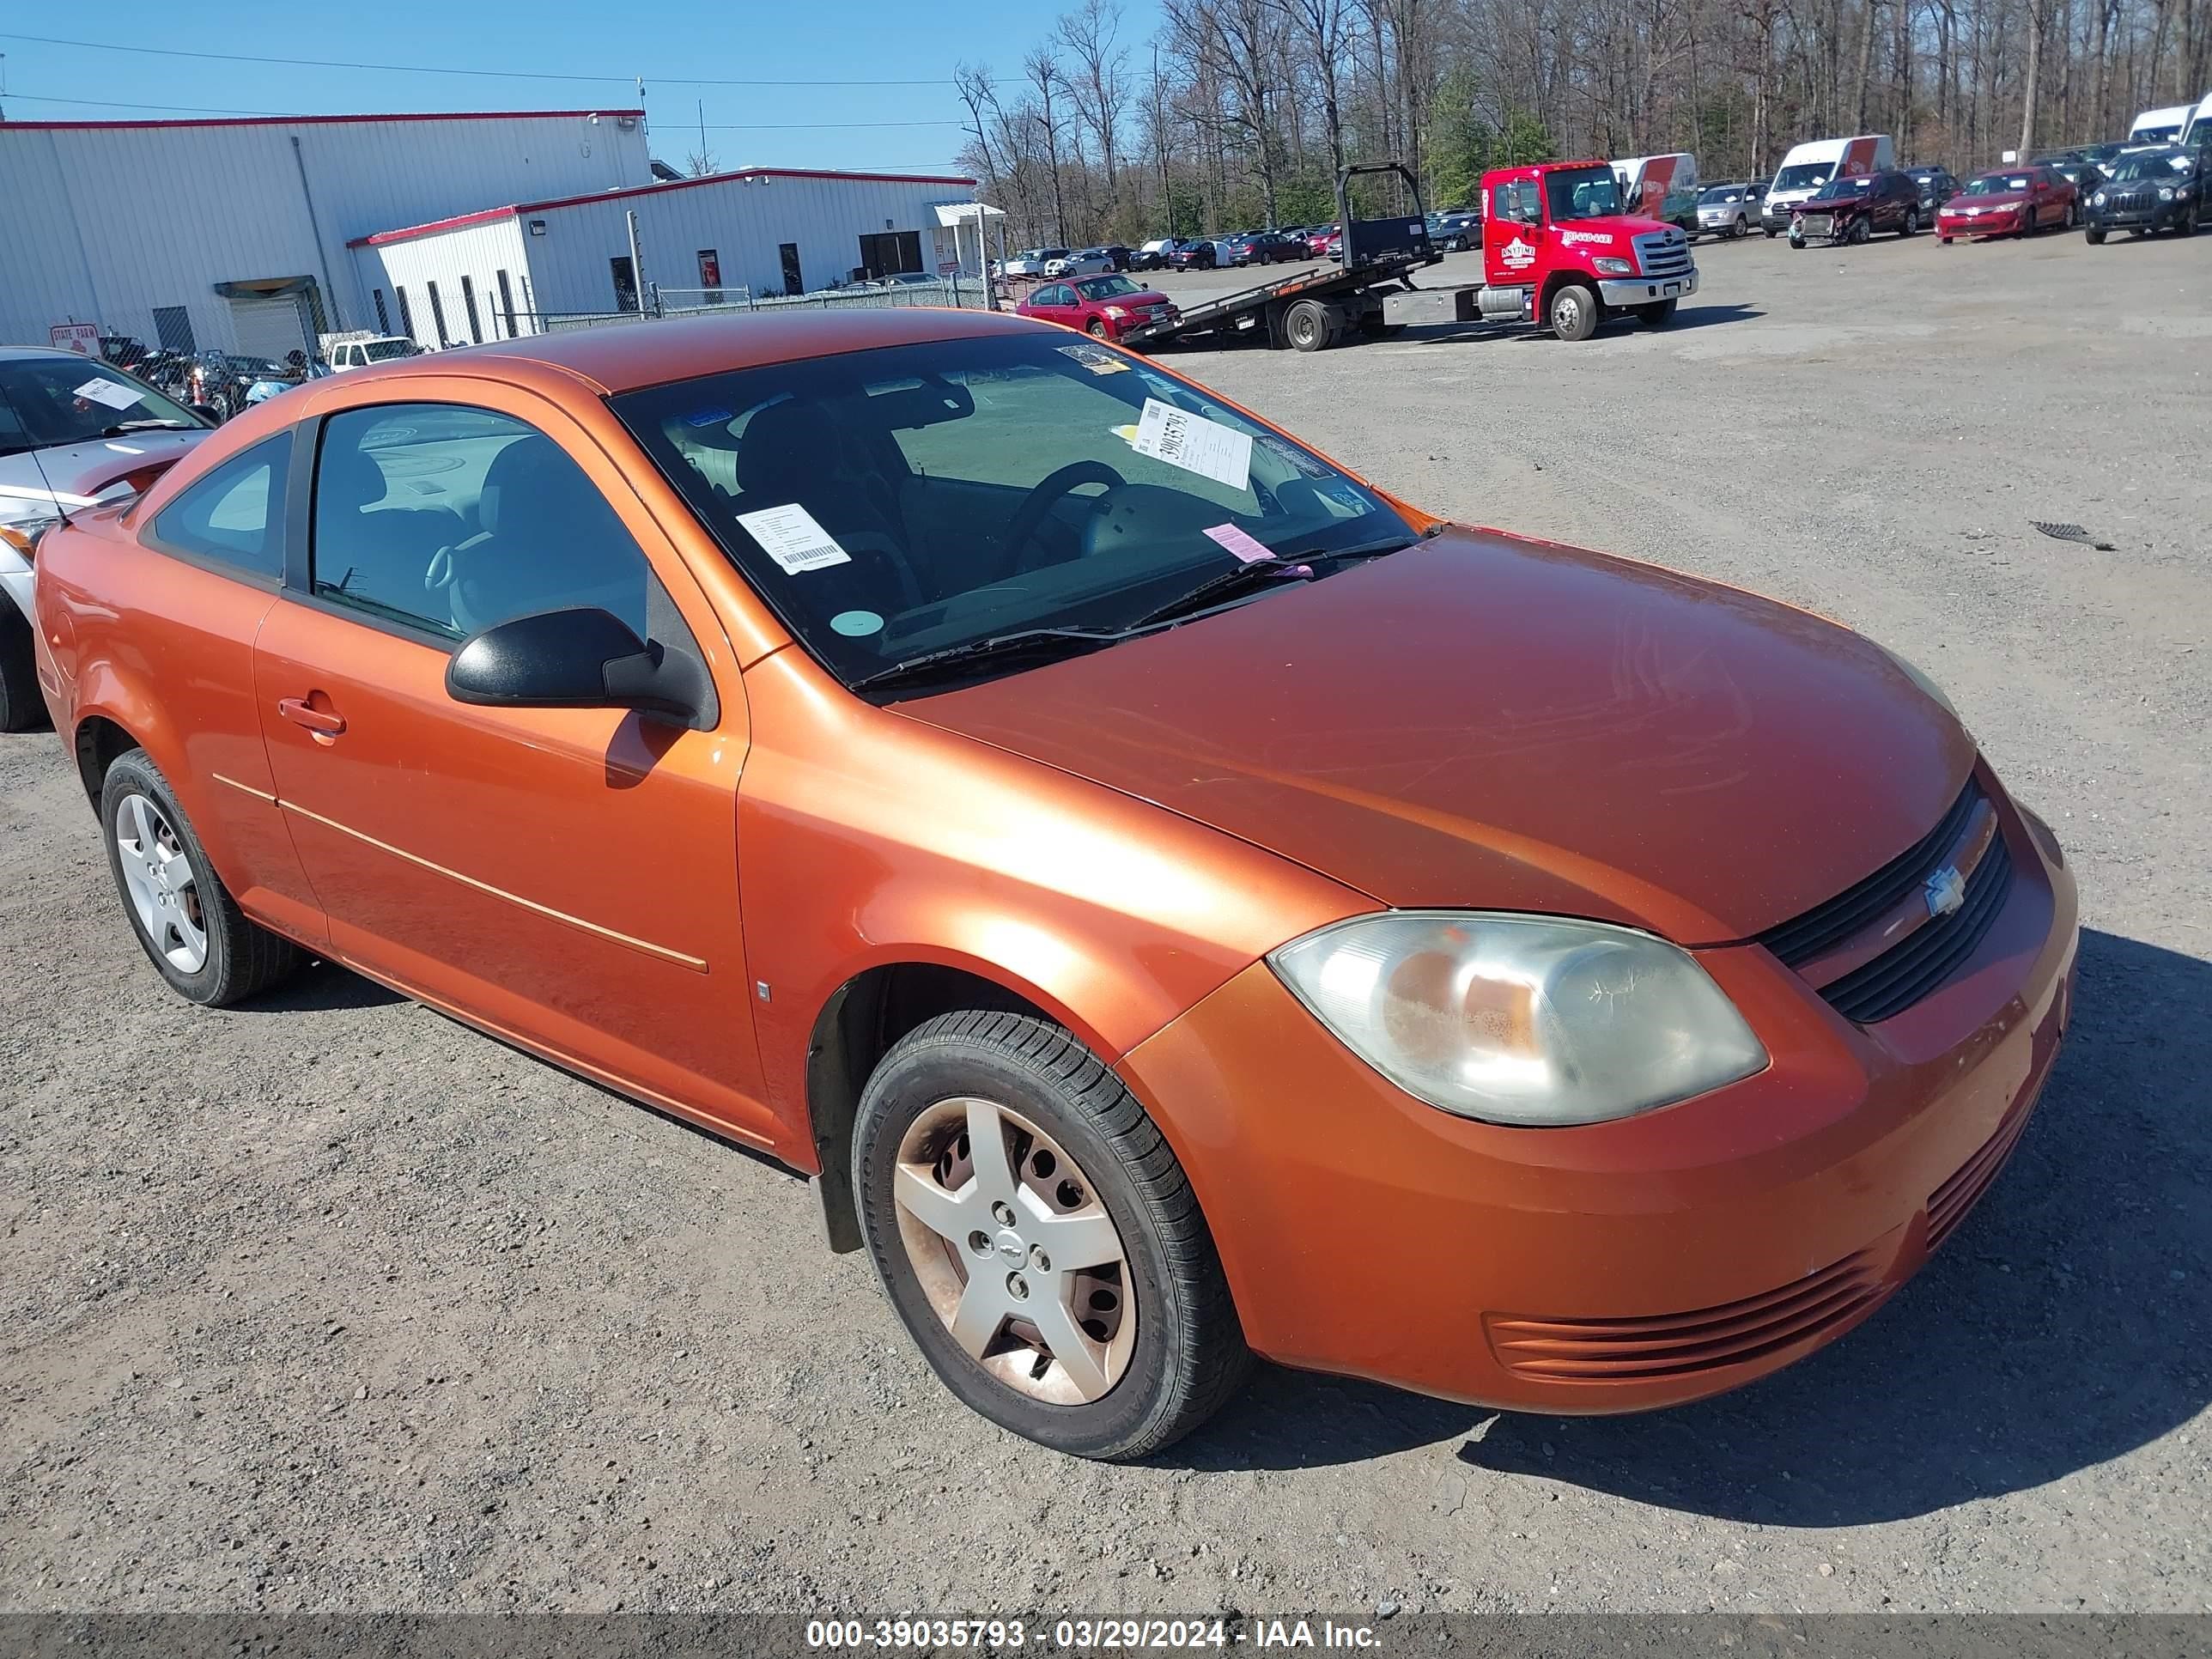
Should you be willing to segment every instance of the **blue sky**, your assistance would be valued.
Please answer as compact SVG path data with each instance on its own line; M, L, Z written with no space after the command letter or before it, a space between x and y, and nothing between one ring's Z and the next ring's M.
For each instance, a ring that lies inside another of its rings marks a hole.
M835 0L826 4L694 6L512 0L381 0L374 8L325 7L254 0L212 6L106 0L99 7L8 6L0 26L7 116L9 120L155 118L201 112L304 113L630 106L635 97L629 76L643 76L655 155L679 167L699 143L697 103L704 100L708 147L719 164L941 171L954 163L963 111L949 81L957 61L985 62L1011 78L1023 53L1050 28L1054 6L995 0L924 5L914 0ZM227 54L507 71L501 77L214 61L51 44L26 36ZM1123 33L1135 56L1154 25L1152 0L1131 0ZM941 82L919 85L799 85L805 82ZM772 84L709 87L683 76Z

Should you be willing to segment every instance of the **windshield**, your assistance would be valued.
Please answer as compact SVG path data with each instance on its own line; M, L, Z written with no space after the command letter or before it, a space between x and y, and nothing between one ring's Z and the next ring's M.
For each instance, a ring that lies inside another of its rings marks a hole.
M2185 171L2190 164L2188 158L2179 151L2166 151L2125 156L2116 163L2111 177L2112 182L2169 181L2178 171Z
M1741 185L1720 185L1709 188L1699 197L1701 204L1721 204L1735 203L1741 198Z
M1305 450L1127 353L1044 329L817 357L677 382L613 398L612 408L726 552L799 641L848 684L917 656L1043 627L1118 630L1209 578L1269 553L1312 556L1413 534L1382 501Z
M1836 165L1832 162L1816 162L1785 167L1779 171L1775 179L1773 188L1778 191L1808 189L1826 182Z
M1553 221L1580 220L1620 216L1624 211L1618 182L1610 168L1601 167L1559 170L1547 173L1543 181Z
M118 369L89 358L70 355L0 360L0 455L96 440L116 431L164 427L199 428L204 423L183 407Z
M1969 181L1960 193L1968 197L1985 197L2025 193L2031 187L2028 175L2018 173L1979 176Z
M1855 175L1836 179L1825 185L1819 193L1822 197L1834 198L1867 193L1871 190L1873 180L1869 176Z
M1116 274L1092 277L1076 282L1073 285L1079 295L1089 300L1104 300L1140 293L1146 290L1127 276Z

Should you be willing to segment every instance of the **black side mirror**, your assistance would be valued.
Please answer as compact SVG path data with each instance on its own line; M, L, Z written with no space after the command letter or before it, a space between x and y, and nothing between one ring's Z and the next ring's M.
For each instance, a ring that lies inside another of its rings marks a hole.
M601 608L573 608L526 616L485 629L464 641L449 663L446 678L447 694L459 702L479 706L555 708L629 708L693 722L711 702L704 668L689 655L643 641L622 620Z

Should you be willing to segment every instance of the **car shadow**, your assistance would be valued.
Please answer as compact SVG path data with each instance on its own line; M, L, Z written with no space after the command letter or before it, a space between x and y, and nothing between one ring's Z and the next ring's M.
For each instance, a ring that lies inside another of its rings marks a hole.
M2076 1007L2066 1048L2010 1166L1942 1254L1863 1327L1786 1371L1735 1394L1672 1411L1626 1417L1565 1419L1504 1413L1437 1402L1375 1385L1268 1370L1219 1419L1158 1460L1193 1468L1307 1468L1358 1461L1464 1435L1460 1461L1497 1474L1539 1476L1663 1508L1766 1525L1823 1527L1896 1520L2040 1486L2129 1453L2194 1419L2212 1398L2212 1209L2203 1198L2212 1173L2212 1128L2202 1081L2212 1070L2212 963L2093 929L2082 934Z
M407 1000L400 994L336 963L318 958L310 966L274 988L231 1008L233 1012L260 1014L289 1014L370 1009L392 1006Z

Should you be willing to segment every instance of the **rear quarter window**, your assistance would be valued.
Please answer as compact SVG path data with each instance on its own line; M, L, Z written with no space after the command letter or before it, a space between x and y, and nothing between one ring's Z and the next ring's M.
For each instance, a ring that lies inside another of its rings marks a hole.
M246 449L182 491L154 520L148 539L159 549L273 583L282 578L284 562L283 534L284 489L293 439L289 429Z

